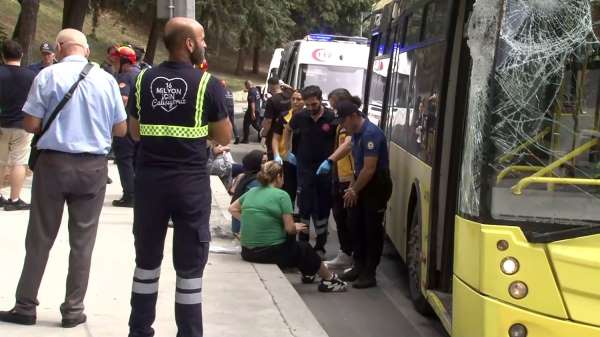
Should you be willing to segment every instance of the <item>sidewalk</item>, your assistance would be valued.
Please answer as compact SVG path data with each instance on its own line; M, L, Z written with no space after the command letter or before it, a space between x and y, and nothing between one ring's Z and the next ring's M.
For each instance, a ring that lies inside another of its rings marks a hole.
M211 253L205 273L203 294L205 337L326 337L327 335L295 290L276 266L250 264L242 261L238 254L219 254L214 251L230 251L240 248L226 235L229 224L229 216L227 212L229 198L219 179L212 179L211 183L213 191L213 206L211 218L211 227L213 234ZM120 197L120 187L116 167L111 164L110 175L115 182L108 186L104 210L101 217L86 302L87 323L73 329L63 329L59 327L61 317L59 308L64 296L69 249L65 215L61 229L51 254L39 294L38 321L37 326L25 327L0 323L0 337L126 337L128 330L129 304L134 261L133 236L131 232L132 210L111 207L111 201ZM0 310L9 310L14 303L14 293L24 258L24 241L28 216L27 212L0 212L0 276ZM176 336L174 313L175 274L172 263L172 230L167 238L161 276L155 328L157 337ZM29 183L23 197L29 201Z

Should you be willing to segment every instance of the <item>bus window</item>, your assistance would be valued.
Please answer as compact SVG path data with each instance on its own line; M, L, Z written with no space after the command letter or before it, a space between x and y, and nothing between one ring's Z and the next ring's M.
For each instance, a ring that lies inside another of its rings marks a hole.
M409 48L413 45L421 41L421 37L423 12L423 8L419 8L414 11L413 14L408 17L408 21L407 26L404 47Z
M428 4L425 9L425 19L423 37L424 41L439 39L444 37L445 30L446 26L446 19L448 11L448 5L446 0L439 0Z

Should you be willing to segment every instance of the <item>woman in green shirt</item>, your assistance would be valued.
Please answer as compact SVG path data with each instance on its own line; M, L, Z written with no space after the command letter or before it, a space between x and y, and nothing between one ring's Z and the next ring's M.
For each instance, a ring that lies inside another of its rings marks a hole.
M308 243L296 241L295 237L298 232L308 232L308 225L294 222L293 214L293 207L289 195L281 189L283 182L283 170L281 165L276 162L272 161L264 164L256 178L261 185L250 190L232 204L229 209L231 213L236 219L240 219L244 225L241 232L242 258L248 262L259 263L275 263L281 268L297 268L302 272L302 283L313 283L317 272L322 280L318 288L320 292L342 292L346 290L347 284L342 281L324 265L319 256Z

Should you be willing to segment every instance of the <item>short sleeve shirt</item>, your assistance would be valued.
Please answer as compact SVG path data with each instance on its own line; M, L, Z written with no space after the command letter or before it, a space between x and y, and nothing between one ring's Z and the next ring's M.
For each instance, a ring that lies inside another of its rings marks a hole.
M296 155L299 166L309 169L315 169L332 154L334 148L336 132L335 117L333 110L325 108L324 114L315 122L310 113L307 109L294 115L291 120L289 125L293 132L298 134L299 139L295 155Z
M282 116L286 115L289 111L291 107L291 102L290 97L288 97L283 93L277 93L267 100L265 108L265 118L272 119L272 125ZM266 139L266 144L271 144L274 130L271 128L268 133ZM272 147L267 145L267 150L268 154L272 154Z
M113 77L95 65L84 80L80 82L71 99L64 107L37 144L37 148L41 150L51 150L69 153L89 153L103 155L108 154L112 143L112 130L114 125L125 122L127 118L118 86ZM23 109L25 113L37 118L42 119L45 124L56 107L79 77L88 60L82 56L70 56L61 60L61 62L44 69L36 76Z
M120 90L122 96L130 97L135 86L136 79L138 74L140 73L140 69L138 67L134 67L131 71L123 73L118 74L116 77Z
M136 94L129 97L129 110L132 117L139 120L140 124L187 126L195 125L197 103L203 102L203 109L201 125L219 121L228 117L227 109L225 101L225 91L219 80L212 76L208 82L204 97L198 97L199 87L203 74L201 70L194 68L189 64L167 61L156 67L150 69L141 74L139 112L137 108L138 95L136 82ZM206 174L206 166L208 158L206 137L198 138L182 138L163 136L146 136L142 135L138 155L138 164L142 167L163 167L184 170L191 170L199 173Z
M22 124L24 117L22 110L27 98L28 93L35 77L35 73L28 69L20 66L2 65L0 68L0 127L7 128L22 128Z
M386 138L382 130L368 120L365 121L360 131L352 136L352 153L355 163L355 175L358 175L364 166L364 157L378 157L377 170L389 170L389 158Z
M284 227L283 219L283 215L293 213L293 208L291 200L286 191L273 187L261 187L253 188L238 199L242 207L242 221L241 242L242 246L249 248L264 247L272 246L281 244L285 242L287 238L287 234Z
M258 110L259 106L258 106L260 99L260 94L257 88L253 87L248 90L247 103L248 101L248 108L247 112L249 113L251 111L251 107L252 103L254 103L256 108L256 113L258 113Z

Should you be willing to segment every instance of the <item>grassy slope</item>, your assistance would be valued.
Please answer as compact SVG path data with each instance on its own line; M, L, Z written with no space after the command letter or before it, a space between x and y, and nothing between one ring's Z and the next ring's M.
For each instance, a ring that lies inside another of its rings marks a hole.
M104 12L100 18L95 39L88 36L92 54L91 58L95 61L102 62L107 47L115 42L120 43L126 42L145 47L150 27L145 27L136 22L136 18L132 16L123 17L111 12ZM36 37L34 45L34 51L44 41L54 41L55 37L61 27L63 0L42 0L40 4ZM16 0L0 0L0 21L10 35L17 20L20 8ZM215 72L216 76L227 80L234 91L239 91L243 89L243 84L246 78L252 79L257 83L264 82L264 76L248 75L244 77L239 77L223 72ZM167 55L162 43L159 44L155 61L158 63L165 59ZM90 14L87 16L84 28L84 32L89 35L92 31ZM216 69L233 69L235 65L225 64L217 64ZM216 57L208 60L210 65L220 61ZM227 64L236 57L223 58Z

